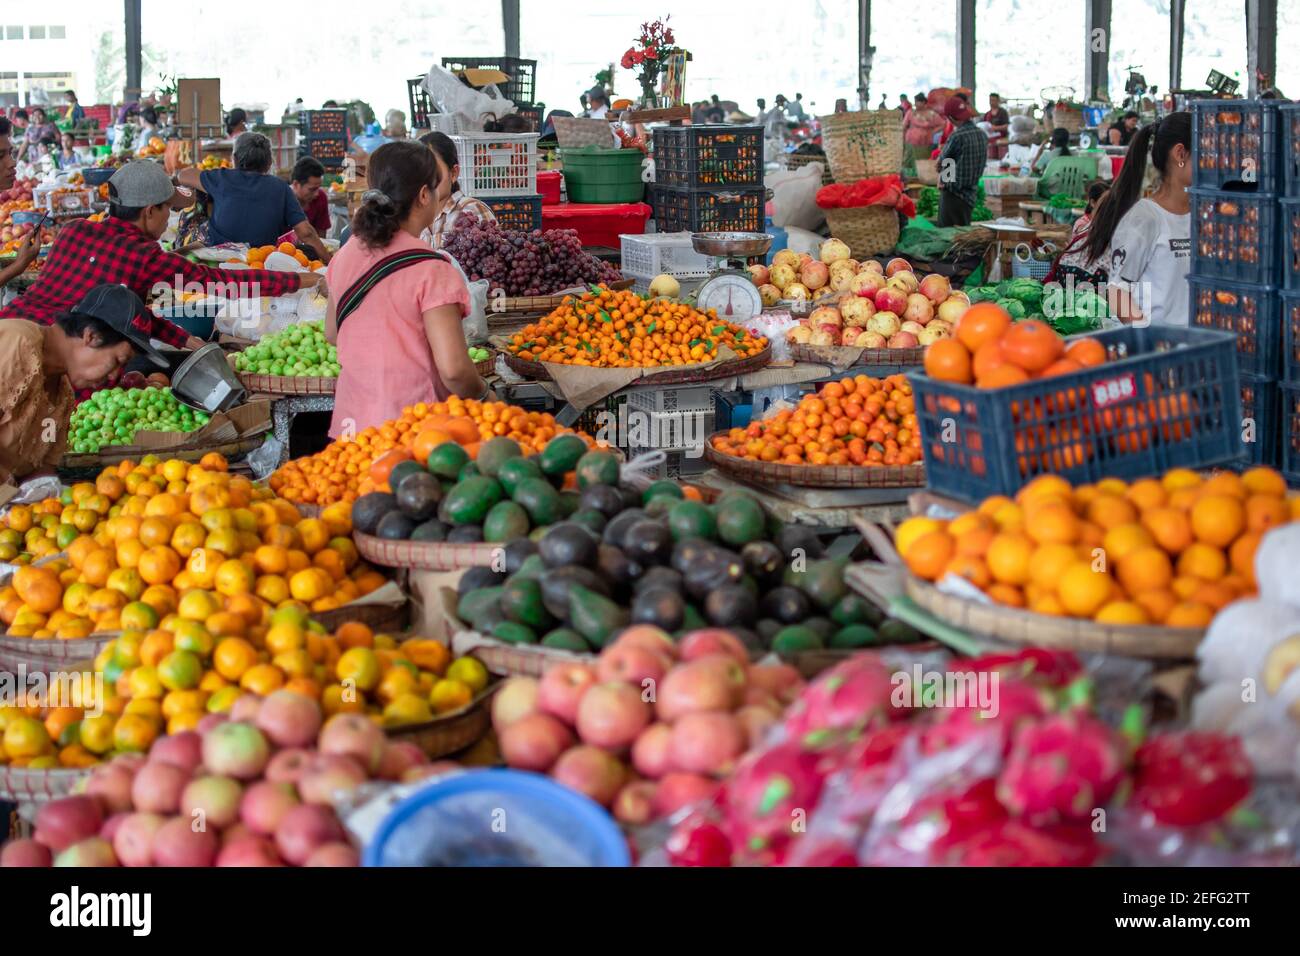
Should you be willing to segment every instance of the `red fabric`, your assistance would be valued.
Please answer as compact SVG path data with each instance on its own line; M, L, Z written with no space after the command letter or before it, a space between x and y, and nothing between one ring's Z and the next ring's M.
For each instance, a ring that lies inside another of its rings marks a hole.
M904 192L904 184L897 174L858 180L851 184L835 183L821 188L816 195L817 205L822 208L857 208L872 205L878 205L895 208L911 219L916 213L914 201Z
M620 234L643 234L652 208L644 203L600 204L561 203L554 205L542 205L542 226L544 230L555 229L575 229L584 247L598 247L620 248Z
M325 189L319 189L304 211L308 221L316 230L322 238L328 234L332 224L329 209L329 204Z

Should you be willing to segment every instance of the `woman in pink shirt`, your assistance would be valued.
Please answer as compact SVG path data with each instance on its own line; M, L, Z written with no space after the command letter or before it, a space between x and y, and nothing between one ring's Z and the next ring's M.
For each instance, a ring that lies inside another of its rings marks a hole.
M469 357L461 322L470 307L468 290L461 271L445 254L432 251L419 237L437 215L438 170L433 152L418 142L403 141L384 144L370 156L368 176L371 187L353 218L351 238L330 261L327 277L332 292L325 327L327 340L336 343L341 367L329 435L337 439L397 417L406 406L445 400L453 394L470 399L484 398L489 392Z

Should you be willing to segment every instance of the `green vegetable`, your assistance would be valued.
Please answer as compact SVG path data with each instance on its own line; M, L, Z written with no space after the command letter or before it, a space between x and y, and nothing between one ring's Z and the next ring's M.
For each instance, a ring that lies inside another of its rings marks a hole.
M1007 311L1011 316L1013 320L1020 320L1025 318L1029 315L1023 303L1016 299L1007 298L997 299L997 304Z

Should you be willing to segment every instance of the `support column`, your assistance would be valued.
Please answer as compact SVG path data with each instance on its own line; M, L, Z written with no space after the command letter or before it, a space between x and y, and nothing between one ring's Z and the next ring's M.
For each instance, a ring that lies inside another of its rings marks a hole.
M1182 67L1186 0L1170 0L1170 72L1169 89L1166 93L1182 88Z
M871 0L858 0L858 30L859 76L858 90L859 94L859 110L871 109L869 96L870 76L876 48L871 43Z
M975 67L976 41L976 25L975 0L957 0L957 40L956 44L958 85L970 89L972 106L977 100L975 93L976 72Z
M520 53L520 0L502 0L502 13L505 56L519 59Z
M1263 88L1276 86L1277 22L1277 0L1246 0L1246 11L1248 95L1254 98ZM1260 84L1261 73L1265 84Z
M1088 100L1109 101L1108 88L1109 50L1111 34L1111 0L1087 0L1085 16L1085 95Z

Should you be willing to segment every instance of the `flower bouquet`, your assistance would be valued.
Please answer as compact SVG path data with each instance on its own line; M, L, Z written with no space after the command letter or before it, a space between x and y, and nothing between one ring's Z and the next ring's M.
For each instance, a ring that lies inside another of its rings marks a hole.
M651 109L658 105L656 90L657 81L668 56L674 49L675 40L672 29L667 26L668 16L664 19L642 24L640 34L636 42L624 53L620 62L623 68L636 71L642 91L642 106Z

